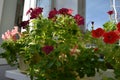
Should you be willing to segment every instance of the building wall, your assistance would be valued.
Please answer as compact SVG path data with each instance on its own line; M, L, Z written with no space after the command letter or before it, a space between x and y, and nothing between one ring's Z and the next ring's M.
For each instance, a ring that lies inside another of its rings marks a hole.
M3 7L4 1L5 0L0 0L0 23L1 25L1 20Z
M1 12L0 13L2 13L1 15L1 19L0 30L0 45L2 41L1 38L1 34L8 30L9 29L13 28L14 26L14 22L15 18L16 8L17 0L0 0L0 4L4 5L3 6L3 9L0 8L0 12L1 10L3 11ZM1 1L4 1L4 4L2 4L3 2L1 4Z
M0 0L0 45L2 41L1 37L2 33L3 33L9 29L13 28L14 26L14 22L15 18L16 8L17 0ZM4 59L0 58L0 80L11 80L5 77L5 71L8 70L16 68L14 67L10 67L6 62ZM1 48L0 51L1 53Z

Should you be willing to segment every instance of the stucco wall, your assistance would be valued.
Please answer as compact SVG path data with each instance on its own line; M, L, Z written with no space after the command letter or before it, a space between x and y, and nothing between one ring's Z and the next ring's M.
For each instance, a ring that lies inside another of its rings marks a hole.
M13 28L14 26L14 22L15 18L16 8L17 0L4 0L0 0L0 20L1 18L0 25L0 45L2 41L1 37L2 33L3 33L9 29ZM6 64L6 61L0 58L0 80L10 80L6 78L5 77L5 71L11 69L13 69L13 67L10 67L10 66ZM1 53L1 48L0 51ZM4 3L2 2L4 1Z
M1 25L1 20L3 7L4 1L5 0L0 0L0 23Z
M17 0L4 0L3 9L1 13L2 13L1 19L0 30L0 45L2 40L1 39L1 34L5 32L7 30L12 28L13 26L14 28L14 22L15 18L16 8ZM0 0L0 4L2 4L1 1L3 0ZM1 8L0 10L1 12Z

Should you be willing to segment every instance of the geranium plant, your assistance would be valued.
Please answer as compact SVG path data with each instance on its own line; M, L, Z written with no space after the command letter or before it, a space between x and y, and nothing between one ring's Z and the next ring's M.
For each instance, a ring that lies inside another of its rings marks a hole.
M107 63L108 65L109 63L108 68L112 68L113 69L116 76L115 76L117 80L119 80L120 78L120 69L119 71L120 63L120 57L119 59L120 55L120 22L116 23L112 16L114 13L113 11L109 11L106 13L108 13L110 17L110 21L109 21L104 24L103 23L103 28L98 28L94 30L92 30L92 35L95 41L96 45L98 45L100 50L101 50L102 55L104 55L104 59Z
M79 80L79 79L84 77L85 76L92 77L90 76L95 76L96 72L99 72L100 68L102 70L106 70L107 68L105 64L106 64L106 62L100 58L101 52L94 43L94 41L92 37L90 31L85 34L80 30L80 25L84 25L84 18L78 14L74 15L73 17L72 13L72 9L63 8L58 10L54 9L50 11L48 17L44 17L42 14L43 10L44 9L39 7L34 9L30 8L27 13L30 17L27 21L23 21L20 26L26 31L22 32L18 32L16 26L14 30L6 32L2 37L4 41L3 42L1 46L5 50L2 54L2 57L6 58L9 63L13 64L17 62L18 64L17 58L20 56L24 57L24 62L29 65L27 72L30 76L31 80L35 79L38 80ZM12 31L13 33L15 29L15 33L13 35ZM87 44L92 44L88 46ZM9 38L8 36L9 33Z
M8 62L8 64L13 65L15 65L17 62L17 53L19 52L19 48L20 48L18 44L17 46L17 42L18 36L20 36L21 35L18 30L18 27L16 26L13 28L15 29L9 30L3 34L2 33L2 38L4 41L1 45L1 47L5 50L2 54L1 52L0 56L1 54L3 58L4 56Z

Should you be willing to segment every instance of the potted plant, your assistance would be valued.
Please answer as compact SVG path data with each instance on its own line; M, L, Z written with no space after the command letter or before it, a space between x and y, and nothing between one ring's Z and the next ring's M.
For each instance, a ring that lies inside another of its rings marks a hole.
M86 76L88 77L95 76L96 72L99 72L99 70L106 70L107 68L106 63L108 59L101 60L101 53L104 49L99 49L98 39L94 39L91 35L91 32L89 31L84 34L80 29L80 25L84 25L84 18L78 14L74 15L73 17L72 13L72 9L63 8L58 10L54 9L50 11L48 17L44 17L42 14L43 10L44 9L39 7L34 9L30 8L27 13L30 17L27 21L23 21L20 26L26 31L22 32L18 32L18 30L16 26L12 31L7 31L3 36L2 34L2 39L4 40L1 46L4 50L3 54L2 52L2 57L6 58L9 64L13 64L18 63L18 57L20 57L24 58L24 62L29 65L27 71L27 72L30 76L31 80L35 79L36 80L79 80L84 77ZM94 32L96 31L91 31Z
M119 71L120 63L120 58L119 60L120 52L120 22L116 23L114 19L113 20L112 15L115 13L112 11L108 11L107 13L109 14L110 20L110 21L104 23L106 24L103 24L103 28L98 28L94 30L92 30L92 35L94 39L96 44L98 45L100 50L102 54L102 56L104 59L106 63L107 67L107 68L115 70L114 71L116 80L119 80L120 78L120 69Z

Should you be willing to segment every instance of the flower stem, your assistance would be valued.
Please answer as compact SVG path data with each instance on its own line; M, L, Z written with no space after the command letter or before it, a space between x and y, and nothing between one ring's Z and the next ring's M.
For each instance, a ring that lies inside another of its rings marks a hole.
M33 77L34 73L34 69L33 65L31 65L30 72L30 79L33 80L33 79L34 75Z

